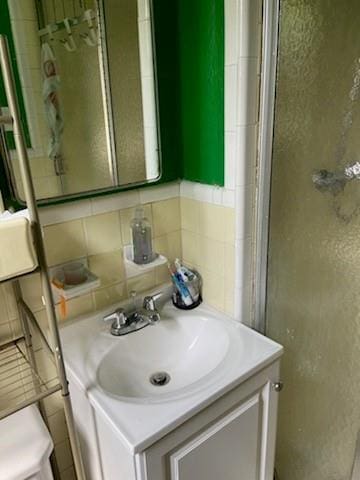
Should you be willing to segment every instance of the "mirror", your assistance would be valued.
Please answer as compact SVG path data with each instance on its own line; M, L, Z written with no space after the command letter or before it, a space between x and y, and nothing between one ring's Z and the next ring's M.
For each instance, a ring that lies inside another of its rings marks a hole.
M10 17L18 20L11 23L25 112L29 141L28 149L37 198L42 200L67 198L122 187L145 184L159 179L161 167L158 131L157 97L153 47L153 33L150 0L33 0L34 12L16 11L19 3L8 1ZM19 200L24 199L15 150L11 150L7 163L14 191ZM34 21L28 23L25 31L22 16L33 15Z

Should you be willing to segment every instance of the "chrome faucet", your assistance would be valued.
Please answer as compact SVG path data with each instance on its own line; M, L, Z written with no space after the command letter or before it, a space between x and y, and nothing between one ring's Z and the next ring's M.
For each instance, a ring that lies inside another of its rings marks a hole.
M139 310L135 309L130 315L126 314L124 309L120 308L102 318L105 321L112 321L110 333L115 336L122 336L139 330L149 325L153 325L161 319L155 303L163 294L159 293L152 296L146 296L143 301L143 307Z
M160 320L160 315L156 307L156 303L155 303L162 295L162 293L160 293L153 295L144 297L143 303L143 307L146 312L148 312L148 314L149 318L152 323L155 323Z

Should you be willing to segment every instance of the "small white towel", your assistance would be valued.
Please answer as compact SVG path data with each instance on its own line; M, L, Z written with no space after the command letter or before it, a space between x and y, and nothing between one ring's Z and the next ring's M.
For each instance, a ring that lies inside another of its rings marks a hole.
M38 264L34 244L34 240L32 234L31 224L29 220L29 211L27 209L14 213L6 211L0 214L0 282L34 270Z
M54 162L56 168L62 164L61 157L61 143L64 126L59 99L60 79L58 74L55 56L52 49L48 43L42 43L42 68L43 86L42 93L50 131L50 141L48 155ZM57 174L64 173L60 171Z

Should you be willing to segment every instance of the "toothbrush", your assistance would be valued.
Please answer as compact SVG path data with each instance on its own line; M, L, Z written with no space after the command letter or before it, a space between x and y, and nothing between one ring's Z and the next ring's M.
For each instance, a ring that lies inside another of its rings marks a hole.
M197 289L195 288L193 283L196 278L197 280L197 276L190 270L186 267L182 265L179 259L175 259L175 260L174 264L179 275L186 286L192 298L193 302L197 301L199 297L199 293Z
M192 305L193 301L188 289L183 281L181 277L180 277L176 274L177 272L173 270L170 264L168 264L168 268L172 279L174 284L178 291L180 295L182 300L186 306L188 306Z

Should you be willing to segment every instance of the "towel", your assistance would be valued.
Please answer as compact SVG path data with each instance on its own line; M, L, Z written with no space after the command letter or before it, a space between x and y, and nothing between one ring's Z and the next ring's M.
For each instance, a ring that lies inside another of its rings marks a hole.
M0 282L34 270L38 264L29 216L29 211L26 209L15 213L5 211L0 214L0 252L3 252L0 256Z
M42 92L48 123L50 130L50 142L48 151L48 155L54 162L56 174L59 175L65 173L64 171L61 152L61 143L64 126L60 105L59 96L60 82L60 78L58 74L55 56L52 49L47 42L43 43L41 52L42 56L42 67L43 87Z
M1 221L12 220L18 218L25 218L28 220L30 220L29 212L28 209L24 209L13 213L7 210L4 210L6 211L0 213L0 223Z

